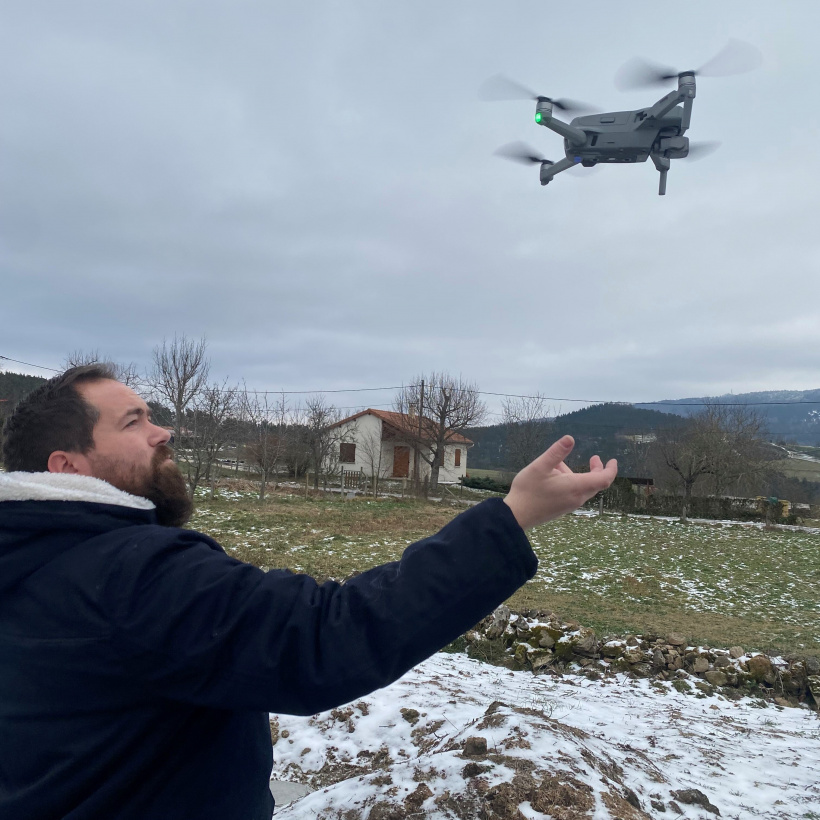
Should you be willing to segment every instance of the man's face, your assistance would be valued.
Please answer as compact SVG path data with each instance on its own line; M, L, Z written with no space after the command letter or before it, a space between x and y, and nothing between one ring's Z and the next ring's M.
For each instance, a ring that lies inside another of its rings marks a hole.
M169 526L181 526L191 517L192 505L183 476L172 459L172 451L167 445L171 433L152 423L148 406L133 390L119 382L107 379L79 384L77 389L86 401L98 410L99 418L93 429L94 448L85 454L86 468L81 472L102 479L125 492L150 499L156 506L159 523Z

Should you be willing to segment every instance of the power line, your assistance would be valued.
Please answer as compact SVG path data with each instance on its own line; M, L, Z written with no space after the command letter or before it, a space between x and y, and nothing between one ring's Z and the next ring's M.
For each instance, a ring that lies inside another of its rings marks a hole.
M608 399L597 399L554 397L486 391L474 391L479 395L510 398L537 399L553 402L570 402L590 404L614 404L624 406L638 406L643 405L673 407L702 407L716 405L723 407L774 406L784 406L801 404L820 405L820 400L725 402L721 401L701 402L679 402L667 400L653 401L616 401ZM319 390L247 390L248 393L258 395L274 395L283 393L287 395L324 394L367 392L398 390L418 385L409 384L393 386ZM0 355L0 359L58 373L64 372L58 369L22 361Z
M25 365L31 367L52 371L58 373L60 373L64 371L44 366L21 361L4 356L0 355L0 359L17 363Z

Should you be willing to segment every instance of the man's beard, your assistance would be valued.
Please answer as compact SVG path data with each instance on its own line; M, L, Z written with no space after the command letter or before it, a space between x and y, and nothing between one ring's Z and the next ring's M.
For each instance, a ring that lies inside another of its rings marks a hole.
M128 471L123 465L111 459L98 460L95 466L95 475L123 491L149 500L155 504L158 523L163 526L176 527L183 526L191 517L193 510L193 503L188 493L187 485L181 472L172 459L173 451L166 445L157 445L147 472L141 472L135 467Z

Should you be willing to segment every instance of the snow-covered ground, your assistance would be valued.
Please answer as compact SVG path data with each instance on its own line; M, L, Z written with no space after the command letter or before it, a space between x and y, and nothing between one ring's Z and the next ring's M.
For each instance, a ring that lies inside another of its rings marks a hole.
M288 820L398 820L402 818L474 818L508 820L637 820L641 818L717 818L778 818L820 820L820 719L807 708L782 708L754 698L736 700L678 692L667 682L629 679L621 675L594 680L568 675L560 679L484 665L461 655L438 653L391 686L348 706L308 718L272 716L275 779L302 782L316 791L277 810L276 817Z

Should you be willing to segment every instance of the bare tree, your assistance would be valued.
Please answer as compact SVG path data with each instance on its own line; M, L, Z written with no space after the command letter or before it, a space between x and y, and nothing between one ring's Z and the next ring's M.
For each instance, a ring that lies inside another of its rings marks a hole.
M175 336L171 343L164 339L161 345L153 349L153 365L146 379L149 388L157 399L168 403L174 411L174 427L175 445L178 451L182 444L182 431L186 411L207 385L210 363L206 356L206 341L204 337L196 341L183 335L179 337Z
M122 364L114 361L109 357L101 354L97 348L87 352L78 349L71 352L65 357L63 364L64 369L92 364L109 364L113 369L117 380L135 390L139 391L142 386L142 380L139 374L136 363Z
M304 423L305 427L305 442L310 464L314 471L314 489L318 489L320 474L328 475L335 472L338 466L338 446L345 436L345 432L338 427L333 426L341 419L341 413L333 406L328 404L324 396L320 394L309 397L305 403Z
M260 488L259 499L263 501L268 482L274 478L274 491L278 483L278 470L285 459L285 455L293 439L293 422L289 423L289 409L284 392L277 396L267 393L253 393L245 386L242 393L243 416L251 423L251 435L245 446L245 451L250 462L260 470Z
M218 457L228 441L231 420L237 409L237 386L228 386L227 379L221 384L214 384L205 387L192 399L192 406L187 419L190 429L188 440L190 446L185 450L183 461L187 468L187 476L192 498L199 483L215 480L215 468Z
M553 426L549 418L550 411L546 398L537 392L534 396L511 397L502 401L503 413L503 422L508 428L506 443L508 466L517 472L545 451L551 442Z
M686 522L695 486L707 486L710 482L713 494L723 494L728 487L762 474L767 468L772 456L765 442L765 425L761 416L751 408L740 406L728 406L715 403L706 405L703 411L692 417L684 425L659 431L658 437L651 450L656 472L661 479L670 478L682 492L681 521Z
M420 375L414 384L401 388L394 401L394 409L405 417L405 428L402 432L406 434L419 458L424 460L430 468L430 489L435 490L438 485L440 468L443 464L447 445L465 428L479 424L486 414L486 405L480 400L477 386L444 372L433 372L428 377ZM416 470L416 480L418 484L420 471Z

